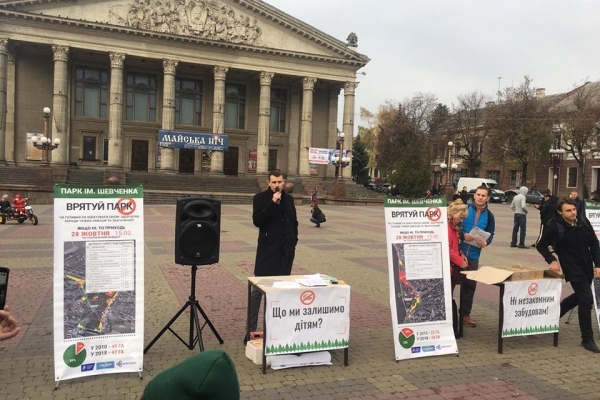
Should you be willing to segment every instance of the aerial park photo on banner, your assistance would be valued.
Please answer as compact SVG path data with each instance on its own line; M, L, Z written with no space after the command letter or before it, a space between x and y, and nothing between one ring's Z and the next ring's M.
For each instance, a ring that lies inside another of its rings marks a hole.
M392 316L395 354L396 360L458 353L452 319L452 302L446 202L446 198L408 199L386 197L384 201L390 293L390 304Z

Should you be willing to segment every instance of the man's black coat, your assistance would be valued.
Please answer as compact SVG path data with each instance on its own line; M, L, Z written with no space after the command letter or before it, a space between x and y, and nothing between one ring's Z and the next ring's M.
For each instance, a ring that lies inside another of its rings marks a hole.
M600 245L597 236L588 221L578 218L575 226L568 225L561 216L558 214L543 226L542 235L536 246L539 252L545 259L548 264L556 260L555 256L551 253L548 247L552 245L559 261L567 282L592 282L594 275L593 270L594 266L600 266ZM558 233L560 229L564 232L562 234Z
M298 239L298 224L296 211L292 196L282 191L280 204L271 201L274 193L269 187L266 191L256 194L253 200L253 224L259 228L259 233L254 272L255 276L267 276L290 275L295 254L295 249Z

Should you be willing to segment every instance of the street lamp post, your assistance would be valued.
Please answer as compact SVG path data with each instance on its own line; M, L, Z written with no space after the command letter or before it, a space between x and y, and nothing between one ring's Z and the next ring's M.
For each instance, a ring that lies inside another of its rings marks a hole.
M345 185L343 181L343 168L349 165L351 159L347 156L344 156L344 147L345 133L341 131L338 136L338 140L340 144L339 155L334 155L332 159L332 163L336 168L338 172L337 180L334 184L334 197L345 197L346 193L345 189Z
M38 149L42 150L42 164L49 165L49 152L59 147L60 142L60 138L55 138L53 142L49 136L49 121L51 112L50 108L46 107L43 109L44 127L44 133L42 137L33 136L31 140L33 146Z
M552 191L555 196L558 196L558 180L560 172L560 167L563 155L565 154L565 150L561 148L553 148L549 150L551 162L553 175L553 186Z
M443 161L440 165L442 172L445 172L446 178L445 186L444 188L445 194L449 202L451 201L454 193L454 188L452 184L452 172L458 168L457 164L452 162L452 151L454 144L451 140L447 144L448 150L448 154L447 163Z

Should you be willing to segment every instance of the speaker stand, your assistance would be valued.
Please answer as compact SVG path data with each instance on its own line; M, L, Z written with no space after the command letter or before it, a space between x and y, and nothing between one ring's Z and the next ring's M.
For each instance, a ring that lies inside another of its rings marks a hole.
M200 352L204 351L204 347L202 337L202 331L207 324L218 339L220 344L223 344L223 340L210 320L195 298L195 290L197 266L192 264L191 281L191 292L187 302L182 307L162 329L158 334L144 349L144 354L146 354L150 349L167 330L171 331L189 350L193 350L198 345ZM185 342L178 334L170 327L188 307L190 307L190 320L189 341ZM201 314L205 321L205 322L202 326L200 323L198 312Z

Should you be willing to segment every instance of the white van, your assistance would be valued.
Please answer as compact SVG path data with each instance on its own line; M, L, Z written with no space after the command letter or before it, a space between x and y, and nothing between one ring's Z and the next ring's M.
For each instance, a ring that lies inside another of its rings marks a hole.
M467 187L467 191L473 190L480 186L487 186L493 189L497 189L498 185L496 181L492 179L479 178L471 177L462 177L458 180L457 187L459 191L465 186Z

